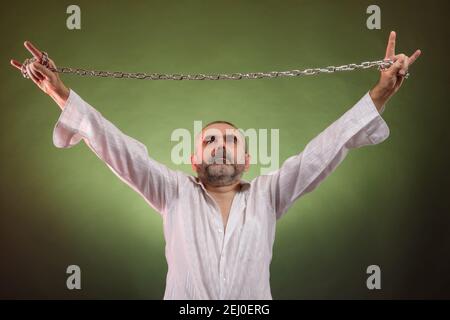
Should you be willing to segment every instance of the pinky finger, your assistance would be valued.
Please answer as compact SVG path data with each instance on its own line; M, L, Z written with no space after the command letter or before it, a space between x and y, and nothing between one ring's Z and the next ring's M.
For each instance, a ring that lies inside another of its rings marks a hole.
M16 60L12 59L11 61L10 59L10 64L14 67L20 70L21 70L22 66L22 64Z
M410 56L409 61L409 66L412 65L421 54L421 50L416 50L412 56Z

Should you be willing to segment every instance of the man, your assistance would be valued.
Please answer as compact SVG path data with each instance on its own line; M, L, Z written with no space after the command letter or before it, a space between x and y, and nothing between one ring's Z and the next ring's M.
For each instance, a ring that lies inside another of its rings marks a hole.
M194 154L191 158L193 169L197 172L198 178L177 171L173 171L149 157L146 146L123 133L74 92L64 85L57 74L49 70L42 61L48 58L29 42L24 44L37 61L26 65L26 72L35 84L52 98L63 109L54 129L53 140L56 147L67 148L77 144L82 138L89 148L119 177L143 197L163 218L168 270L164 299L271 299L269 268L271 262L276 222L298 198L316 188L342 161L350 149L377 144L385 140L389 134L388 126L381 116L387 101L398 91L410 66L421 54L419 49L410 57L403 54L395 54L396 33L391 31L385 55L396 62L387 69L382 71L378 83L359 100L356 104L309 143L302 152L286 160L279 169L269 174L259 176L250 182L241 179L243 172L249 168L249 156L246 150L245 140L233 124L221 120L208 124L198 137ZM12 59L11 64L20 70L23 65ZM55 67L54 61L48 60L50 66Z

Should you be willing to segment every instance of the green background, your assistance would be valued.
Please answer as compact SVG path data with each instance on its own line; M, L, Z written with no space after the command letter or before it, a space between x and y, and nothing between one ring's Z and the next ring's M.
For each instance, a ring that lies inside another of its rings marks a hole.
M177 73L226 73L299 69L383 59L389 30L397 31L397 52L410 55L419 47L423 53L411 70L411 77L390 101L383 116L391 130L390 138L379 145L353 150L337 170L313 192L300 199L278 223L271 273L273 299L337 298L450 298L450 240L448 146L450 141L447 126L449 114L448 21L449 6L447 1L188 1L76 1L81 8L82 29L71 31L66 28L66 9L73 1L13 1L1 6L1 125L0 298L112 298L161 299L164 293L166 272L161 218L130 188L118 179L82 142L71 149L57 149L52 142L52 131L61 111L56 104L8 64L11 57L22 61L29 56L21 44L27 39L48 52L58 65L113 70ZM171 134L175 128L193 129L193 121L229 120L244 128L280 128L280 162L301 151L308 142L359 100L378 80L378 71L372 69L311 77L232 81L149 81L84 78L63 74L63 81L126 133L144 143L153 158L173 168L191 173L190 165L177 166L170 162ZM80 265L82 272L82 291L70 291L65 288L66 267L71 264ZM373 264L380 265L382 274L382 290L371 291L366 288L366 267ZM381 30L368 30L366 9L371 3L381 6ZM248 181L258 174L259 167L255 165L245 177Z

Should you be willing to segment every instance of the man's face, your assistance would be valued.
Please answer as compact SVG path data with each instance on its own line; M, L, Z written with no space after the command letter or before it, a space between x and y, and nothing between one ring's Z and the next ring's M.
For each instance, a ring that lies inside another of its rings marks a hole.
M199 179L205 184L213 186L223 186L230 185L239 181L244 171L248 170L249 166L249 156L245 151L245 140L243 135L231 125L223 123L215 123L203 129L196 139L196 146L195 153L191 158L193 168L198 174Z

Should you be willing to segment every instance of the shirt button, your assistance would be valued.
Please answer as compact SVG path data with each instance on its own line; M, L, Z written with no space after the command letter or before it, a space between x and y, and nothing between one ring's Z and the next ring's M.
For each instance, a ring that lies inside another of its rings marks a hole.
M220 227L218 230L219 233L222 233L223 231Z

